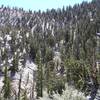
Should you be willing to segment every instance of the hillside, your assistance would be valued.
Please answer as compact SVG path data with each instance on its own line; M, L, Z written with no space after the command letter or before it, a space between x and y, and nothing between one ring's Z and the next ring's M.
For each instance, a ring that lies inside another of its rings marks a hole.
M35 99L44 100L73 100L100 100L100 0L93 0L90 3L84 2L80 4L77 4L72 7L70 6L64 7L61 9L54 10L56 9L47 10L46 12L37 11L39 12L32 12L31 10L25 11L21 8L17 8L3 7L5 6L0 7L0 100L37 100Z

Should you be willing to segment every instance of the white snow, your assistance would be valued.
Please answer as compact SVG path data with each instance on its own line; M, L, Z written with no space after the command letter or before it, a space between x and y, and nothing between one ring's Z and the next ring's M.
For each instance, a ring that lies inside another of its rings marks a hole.
M27 60L26 63L25 67L30 68L32 70L36 71L37 69L36 63L35 65L32 61Z
M85 97L88 99L86 100L88 100L92 97L90 96Z
M31 31L33 35L35 29L37 26L37 24L35 24L32 28Z
M100 36L100 33L95 33L99 36Z
M99 68L100 64L100 61L99 63L97 60L96 65L98 72L100 71L100 66Z
M5 48L10 49L10 46L7 42L5 45Z
M44 23L43 21L42 28L43 33L44 31L45 21Z
M26 61L25 68L22 68L21 63L20 64L19 68L20 67L21 67L19 72L17 72L13 78L15 80L12 80L12 84L11 82L13 90L17 93L16 94L18 93L18 86L19 84L20 74L22 74L22 80L21 85L21 89L23 89L23 90L27 89L27 96L29 97L31 92L29 91L32 91L33 83L33 81L35 86L36 84L34 81L34 71L38 70L37 69L37 65L33 62L28 59ZM3 77L0 77L0 89L2 89L3 84L2 80L3 82ZM9 62L11 62L11 59L9 59Z
M24 55L26 53L26 49L24 47L23 52Z
M20 49L18 47L17 52L20 52Z
M27 31L26 35L27 39L29 37L29 33Z
M14 52L15 55L17 55L17 52Z
M93 18L89 18L91 19L89 20L93 22L95 20Z
M12 39L10 35L7 35L5 36L8 42L9 41Z
M3 39L4 38L0 37L0 41L3 41Z
M7 60L9 61L7 62L11 63L13 60L13 58Z
M0 78L0 91L2 89L3 85L3 79L5 78L1 77Z
M63 39L62 41L61 39L60 44L63 45L65 41Z
M60 52L55 51L54 53L56 57L57 56L60 57L61 56Z
M4 52L5 48L3 47L1 48L2 52Z

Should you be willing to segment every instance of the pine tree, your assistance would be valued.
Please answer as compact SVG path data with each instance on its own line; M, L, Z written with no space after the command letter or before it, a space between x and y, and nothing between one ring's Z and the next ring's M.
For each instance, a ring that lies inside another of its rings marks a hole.
M14 76L15 74L18 70L18 55L14 55L12 63L12 66L10 68L11 72L11 76Z
M4 82L3 90L4 94L4 98L9 99L11 96L11 82L9 77L8 76L8 70L6 66L5 68L4 75L4 79L3 84Z
M39 50L36 57L36 62L38 66L37 77L36 84L37 98L40 97L44 96L43 95L43 68L41 67L43 67L41 63L41 58Z
M50 95L52 95L54 85L55 77L54 67L54 63L55 62L51 61L47 63L45 74L46 78L45 77L46 83L47 93Z

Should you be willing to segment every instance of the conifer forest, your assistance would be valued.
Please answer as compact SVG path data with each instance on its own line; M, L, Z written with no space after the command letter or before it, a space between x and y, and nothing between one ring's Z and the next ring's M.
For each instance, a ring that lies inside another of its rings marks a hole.
M48 9L45 11L38 10L40 11L26 11L22 8L12 7L2 5L0 8L0 100L100 100L100 0L92 0L91 2L87 2L83 1L83 2L79 4L75 4L74 6L67 6L62 8L54 9Z

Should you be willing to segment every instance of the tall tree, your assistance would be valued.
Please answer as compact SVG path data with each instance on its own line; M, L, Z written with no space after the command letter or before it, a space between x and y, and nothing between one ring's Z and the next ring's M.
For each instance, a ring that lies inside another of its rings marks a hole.
M38 66L37 74L36 87L37 94L37 98L40 97L44 96L43 95L43 67L42 69L43 66L41 62L41 55L39 50L36 56L36 62Z
M6 99L10 99L11 95L11 82L9 77L8 76L8 70L6 65L5 68L4 75L4 79L3 84L4 82L3 88L4 98Z

